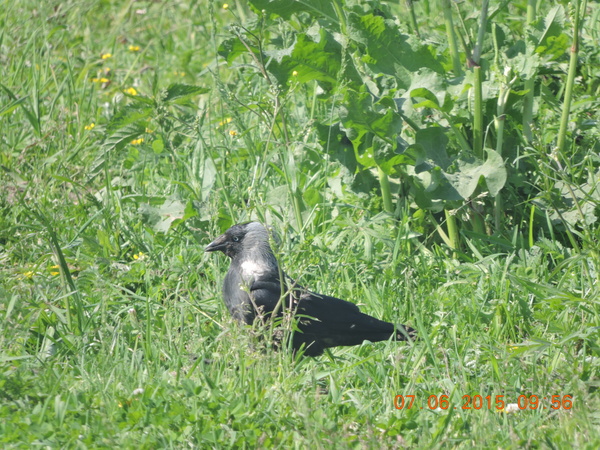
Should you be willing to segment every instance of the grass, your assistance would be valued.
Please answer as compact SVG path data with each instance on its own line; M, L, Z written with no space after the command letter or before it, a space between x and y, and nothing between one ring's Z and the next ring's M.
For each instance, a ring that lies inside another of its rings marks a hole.
M575 246L566 236L550 200L523 203L525 222L507 223L505 235L485 236L463 229L463 249L451 250L438 239L426 213L399 201L394 213L372 187L370 171L359 181L346 166L323 156L312 123L330 113L312 82L279 92L258 76L249 60L228 66L217 54L218 43L232 35L226 25L251 21L254 14L236 2L227 11L214 2L26 2L2 2L0 47L0 444L4 448L140 448L227 447L374 448L397 447L597 448L600 443L599 358L598 223L590 210L581 211L589 220L568 230ZM417 328L422 339L413 345L386 342L336 349L319 358L299 358L261 346L247 328L232 324L219 292L229 262L223 256L203 254L203 246L230 225L253 218L273 224L282 237L278 256L289 274L314 290L353 301L370 315ZM531 186L558 181L582 187L578 208L595 197L598 133L589 126L565 173L542 161L529 180ZM504 396L506 403L517 403L519 396L572 396L572 408L552 409L549 400L510 414L495 408L461 409L468 396ZM130 105L144 98L166 98L164 89L177 83L207 88L206 93L156 105L149 116ZM538 106L540 125L557 128L562 109ZM144 125L137 135L116 135L115 120L121 113L123 126ZM544 152L548 137L533 126L537 140L522 152ZM414 408L398 410L393 406L396 395L415 395ZM439 16L439 4L417 2L416 13ZM597 7L586 19L592 36L598 36ZM585 54L590 81L598 64L592 51ZM598 119L585 99L578 104L587 121ZM447 394L449 410L427 407ZM420 33L433 33L421 17ZM584 87L592 97L597 86L592 81Z

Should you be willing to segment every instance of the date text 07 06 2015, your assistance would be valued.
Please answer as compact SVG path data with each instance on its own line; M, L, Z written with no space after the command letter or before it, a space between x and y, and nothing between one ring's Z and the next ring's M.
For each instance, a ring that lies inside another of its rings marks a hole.
M517 399L516 406L521 410L532 409L530 410L543 409L571 409L573 406L573 395L552 395L544 396L532 395L528 396L524 395L520 395ZM430 395L427 400L426 405L414 405L416 396L414 395L396 395L394 399L394 405L396 409L410 409L414 407L421 409L459 409L459 407L450 405L449 395ZM463 404L460 409L467 410L473 409L477 410L482 409L496 409L500 411L505 410L507 403L504 398L504 395L498 395L494 396L490 395L485 396L477 395L462 395Z

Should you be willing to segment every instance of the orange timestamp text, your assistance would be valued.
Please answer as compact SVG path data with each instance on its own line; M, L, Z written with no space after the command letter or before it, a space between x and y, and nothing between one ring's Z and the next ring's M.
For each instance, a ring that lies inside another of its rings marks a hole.
M486 409L496 409L502 412L507 406L507 402L504 395L498 395L494 396L490 395L485 396L479 395L462 395L463 402L461 407L451 405L449 395L441 394L443 395L430 395L425 405L415 405L416 395L396 395L394 399L394 405L396 409L411 409L414 407L420 409L440 409L444 410L451 409L475 410ZM550 395L546 396L530 395L520 395L517 399L516 403L508 405L515 405L521 410L552 409L556 410L563 409L568 410L573 408L573 395Z

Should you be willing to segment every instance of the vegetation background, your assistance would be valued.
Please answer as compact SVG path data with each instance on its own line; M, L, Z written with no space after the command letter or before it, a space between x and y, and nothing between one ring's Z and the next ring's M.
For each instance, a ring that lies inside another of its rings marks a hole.
M4 448L315 447L319 448L450 447L596 448L600 447L598 245L599 181L600 6L595 1L305 1L255 0L225 4L209 1L0 1L0 447ZM282 237L279 256L288 273L316 291L351 300L371 315L418 328L422 340L413 345L380 343L340 349L313 360L262 348L247 330L233 324L220 298L220 287L229 262L224 257L203 254L203 247L231 224L251 219L272 224ZM399 396L415 395L413 407L402 406Z

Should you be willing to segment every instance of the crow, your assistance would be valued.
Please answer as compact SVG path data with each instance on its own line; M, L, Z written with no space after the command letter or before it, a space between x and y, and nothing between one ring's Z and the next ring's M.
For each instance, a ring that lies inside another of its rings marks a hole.
M251 325L259 318L262 322L273 317L282 317L284 311L290 311L294 316L297 328L292 337L292 346L294 353L303 348L305 356L320 356L325 348L358 345L367 340L374 342L393 338L397 340L413 340L416 334L415 330L407 326L394 327L391 323L379 320L361 312L355 304L330 296L314 293L300 286L286 276L281 270L269 242L269 232L265 226L257 222L234 225L205 248L206 252L220 251L232 259L222 289L225 304L235 320Z

